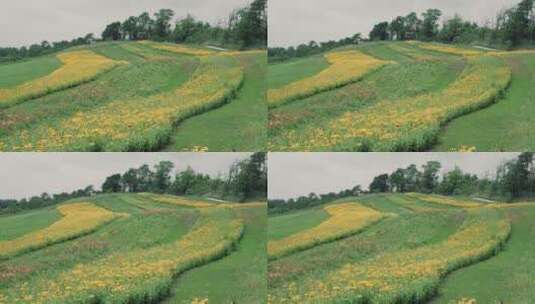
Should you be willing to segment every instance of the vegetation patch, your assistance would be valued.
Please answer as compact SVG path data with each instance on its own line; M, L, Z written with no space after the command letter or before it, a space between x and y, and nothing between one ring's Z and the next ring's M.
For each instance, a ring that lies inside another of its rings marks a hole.
M389 251L358 263L348 263L333 271L327 273L320 279L310 278L298 284L291 282L270 292L269 299L270 303L279 303L283 302L294 303L339 303L345 301L356 303L411 303L425 301L435 294L441 279L450 272L468 264L474 263L495 254L507 239L510 232L509 222L498 209L484 207L467 211L467 218L458 231L449 236L446 240L437 243L406 250Z
M57 122L53 125L39 126L32 130L23 130L8 137L0 144L0 150L25 151L42 151L46 150L77 151L141 151L154 150L160 147L169 140L170 134L177 123L196 114L209 110L226 102L233 97L243 81L243 72L235 58L224 55L202 57L198 68L190 80L175 90L146 97L138 97L122 100L116 100L90 111L77 113L71 117Z
M361 231L370 225L382 219L385 215L373 209L365 207L356 203L344 203L325 207L325 211L331 216L316 227L294 234L282 239L276 240L270 240L268 243L268 255L269 259L276 259L294 252L304 250L315 246L319 244L335 240Z
M115 61L103 56L98 55L93 52L86 50L59 53L57 57L64 64L49 75L33 80L11 88L0 88L0 108L12 106L14 104L45 95L55 91L66 89L94 79L101 74L104 73L117 66L125 63Z
M376 103L359 111L348 111L321 128L310 126L304 132L286 131L274 142L270 142L270 150L281 151L322 151L326 150L347 151L404 151L425 150L435 143L441 127L454 118L490 105L500 98L510 82L511 76L511 71L502 59L491 55L467 57L468 66L459 78L442 91L399 100L384 100Z
M311 77L296 81L280 88L267 90L268 108L274 108L294 100L304 98L318 93L336 88L361 79L366 74L389 63L382 61L355 50L348 51L339 51L326 54L325 56L330 66L316 75Z
M199 265L204 264L227 254L241 237L243 232L243 222L235 216L231 208L199 208L200 217L189 233L179 240L146 248L142 248L114 253L90 263L80 263L69 270L59 274L51 280L37 277L32 282L29 289L27 283L14 284L8 289L1 292L0 303L53 302L61 302L65 303L99 301L109 303L141 303L160 300L169 294L169 289L174 277L183 272Z
M57 209L64 217L48 227L25 235L18 238L6 241L0 241L0 259L4 259L26 252L38 249L56 243L75 238L94 231L104 224L116 218L119 215L89 203L76 203L59 206Z

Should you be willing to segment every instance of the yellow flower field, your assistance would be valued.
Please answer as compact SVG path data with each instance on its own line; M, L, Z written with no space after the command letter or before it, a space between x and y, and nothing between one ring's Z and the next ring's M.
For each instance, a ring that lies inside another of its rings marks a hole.
M148 197L156 201L182 206L189 207L201 208L214 207L215 205L214 203L210 203L202 201L191 200L182 198L182 197L162 195L157 195L149 193L139 193L139 195L143 196Z
M319 225L311 229L305 230L279 240L268 241L268 255L270 259L279 258L290 253L310 248L318 244L334 240L360 231L383 218L385 215L373 209L365 207L356 203L345 203L343 204L331 205L324 208L330 217Z
M204 49L190 47L188 46L176 44L171 44L157 43L146 41L141 41L138 43L142 43L158 49L169 51L176 53L189 55L200 56L205 56L214 55L216 52Z
M48 75L22 84L13 88L4 89L0 88L0 108L12 105L19 102L45 95L53 91L57 91L67 88L92 80L99 75L117 66L126 63L118 61L115 61L87 50L82 50L63 53L58 54L57 57L63 64L60 68Z
M161 298L167 291L175 275L224 255L240 238L243 232L243 222L235 218L231 210L227 208L200 208L201 217L190 232L181 239L171 243L149 248L113 254L89 264L81 264L53 279L48 278L36 281L29 285L25 283L13 286L4 295L0 294L0 303L81 303L98 300L103 303L124 303L150 301Z
M23 252L42 247L94 231L100 226L114 219L119 215L112 212L89 203L73 203L75 204L62 205L57 208L63 216L60 220L54 223L47 228L30 233L14 240L0 241L0 259L9 257Z
M329 53L325 56L330 65L327 69L311 77L296 81L278 89L269 89L267 93L268 103L268 108L273 108L294 100L307 97L323 91L329 90L361 79L364 75L389 63L367 55L359 51L354 50Z
M417 61L427 61L438 60L439 58L418 51L399 43L390 43L386 46L393 50L413 59Z
M484 54L484 52L476 50L471 49L467 49L449 46L442 44L431 43L411 42L421 48L434 51L450 54L456 55L467 56L475 56Z
M176 90L147 97L142 97L124 100L117 100L87 112L79 112L72 116L53 125L44 123L31 130L24 130L11 135L0 142L0 150L21 151L69 151L73 150L96 151L102 150L111 151L127 151L132 150L141 151L152 150L157 148L167 141L169 135L177 122L196 114L225 103L236 91L240 86L243 80L243 72L237 60L233 57L222 55L200 57L199 66L190 80Z
M380 101L362 110L353 112L347 112L334 119L325 126L311 126L298 134L294 131L287 131L277 138L270 138L268 145L270 151L309 151L342 150L348 149L357 150L391 151L424 149L434 141L442 125L454 118L490 104L506 89L511 79L511 70L502 59L492 55L466 57L469 65L458 78L444 90L436 93L425 94L401 100L386 100Z
M432 245L392 252L358 263L349 263L332 272L327 274L321 279L312 279L302 284L288 283L285 287L272 291L269 297L269 303L340 303L343 299L355 301L359 299L366 303L392 303L401 298L422 299L434 293L441 278L447 273L465 265L478 261L494 253L496 249L504 243L510 232L510 225L505 217L499 210L492 208L478 208L468 210L466 220L462 227L445 241Z
M428 202L456 207L469 208L480 207L484 204L468 200L463 200L457 198L453 199L449 197L437 195L429 195L418 193L407 193L406 196L412 197Z

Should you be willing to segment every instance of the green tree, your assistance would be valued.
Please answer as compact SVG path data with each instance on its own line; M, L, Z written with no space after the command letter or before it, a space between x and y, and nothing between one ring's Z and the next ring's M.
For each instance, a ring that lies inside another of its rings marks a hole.
M154 172L153 179L154 191L160 193L166 193L169 188L171 184L171 172L174 168L174 164L169 161L162 161L154 166Z
M375 25L369 35L370 40L388 40L389 38L388 27L389 29L389 23L387 22L382 22Z
M171 24L170 23L174 15L174 11L170 9L161 9L153 15L155 16L154 24L154 38L158 40L163 40L167 39L170 35Z
M121 182L121 174L115 174L106 178L106 179L102 186L102 191L106 193L111 193L122 192L123 188Z
M421 190L425 193L433 193L437 187L439 178L439 174L441 167L441 163L437 161L430 161L423 165L423 170L421 180Z
M439 26L438 22L440 17L442 16L442 12L438 9L429 9L425 12L421 14L423 18L421 29L422 35L422 39L427 40L431 40L435 39L438 33Z
M131 16L121 24L121 29L125 39L133 40L137 40L139 35L138 19L134 16Z
M391 190L395 192L400 192L402 193L406 191L406 185L407 183L405 175L405 170L400 168L393 172L390 176L390 183L392 188Z
M123 39L122 38L121 29L121 22L115 22L106 26L105 30L102 34L102 39L105 40L114 40L114 41Z
M411 13L406 16L405 16L404 20L405 28L404 33L405 31L405 38L408 40L414 40L418 38L418 34L420 30L421 21L418 17L418 16L415 12L411 12Z
M138 192L139 187L138 170L136 169L130 169L122 175L122 184L123 184L125 188L124 190L128 192Z
M392 40L405 40L406 38L406 29L405 18L401 16L397 16L390 24L390 29L391 35L390 35Z
M383 175L376 176L373 180L369 187L369 191L373 193L385 193L389 191L389 186L388 184L389 178L388 174L381 174Z

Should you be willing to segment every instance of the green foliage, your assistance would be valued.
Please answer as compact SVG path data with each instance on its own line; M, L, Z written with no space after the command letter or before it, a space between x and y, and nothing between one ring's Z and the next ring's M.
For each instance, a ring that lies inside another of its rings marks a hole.
M382 22L375 25L369 35L370 40L374 41L375 40L388 40L389 38L388 28L389 26L388 22Z
M447 43L473 44L480 43L489 45L511 47L520 47L524 45L532 45L535 41L535 29L534 0L523 0L517 5L498 13L495 21L496 27L481 26L474 22L466 21L456 14L453 18L446 19L441 27L438 22L443 13L437 9L429 9L422 13L420 19L416 13L412 12L406 16L398 16L390 22L381 22L376 24L369 35L370 40L406 40L439 41Z
M337 41L332 40L330 41L321 42L311 41L307 44L301 44L296 47L292 46L287 48L279 47L272 47L268 48L268 58L270 63L283 62L292 59L310 56L326 52L333 49L341 47L359 44L361 40L361 35L362 34L358 33L350 37L343 38Z

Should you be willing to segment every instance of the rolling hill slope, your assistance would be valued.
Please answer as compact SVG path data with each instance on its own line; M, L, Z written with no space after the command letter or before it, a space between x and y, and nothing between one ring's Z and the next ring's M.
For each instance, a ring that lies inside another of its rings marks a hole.
M13 216L1 216L0 223L7 225L14 223L14 219L24 221L43 216L45 220L29 229L19 224L13 226L10 232L0 238L0 254L9 254L12 246L3 246L19 240L26 240L31 248L8 256L0 262L0 303L179 303L191 303L197 301L208 301L212 303L228 303L216 287L206 289L206 280L195 279L195 273L202 273L216 286L220 279L227 280L228 287L253 286L259 287L249 292L236 292L228 297L239 302L256 301L260 304L265 297L264 281L259 262L263 260L265 249L261 244L265 239L265 204L220 204L169 196L138 194L115 194L80 199L57 206L61 213L72 212L74 217L81 216L83 220L70 219L71 215L66 215L62 218L53 217L50 208ZM111 215L116 218L102 226L95 222L91 231L83 230L76 232L88 219L101 217ZM50 231L66 234L42 245L39 237L29 237L45 233L51 237ZM258 268L248 269L244 265L254 265ZM187 285L189 293L177 293L184 290ZM241 269L240 273L234 273L233 269ZM88 217L91 213L99 216Z
M388 216L383 220L356 233L285 256L268 262L268 291L270 303L425 303L495 303L499 300L509 303L520 303L532 294L527 284L521 284L521 277L529 281L533 279L532 271L535 265L523 251L527 244L521 244L531 231L528 221L534 208L527 204L486 204L473 200L415 194L387 194L360 197L339 202L345 204L358 203ZM293 222L300 229L291 233L297 235L320 228L325 222L326 218L316 218L315 224L301 225L299 213L307 214L325 207L316 207L287 215L270 217L268 221L268 244L276 240L274 231L279 230L275 225L282 225L288 232ZM513 294L510 289L499 289L501 283L516 288ZM504 275L492 275L493 269L503 269ZM291 222L283 223L284 218L292 218ZM515 276L515 269L524 269Z
M265 117L264 97L256 90L263 81L263 75L251 74L251 69L243 57L251 56L250 65L256 64L254 69L265 67L265 52L211 51L198 47L142 42L123 42L119 43L103 43L74 49L21 63L2 65L0 69L5 72L0 75L0 108L0 151L152 151L167 148L177 151L205 149L220 151L246 150L250 151L263 149L265 142L261 117ZM247 142L230 141L227 145L220 144L219 137L203 138L197 133L215 129L215 122L223 126L229 119L235 123L222 131L230 138L242 138L246 134ZM189 119L227 104L224 112L210 121L203 121L194 128L176 128Z

